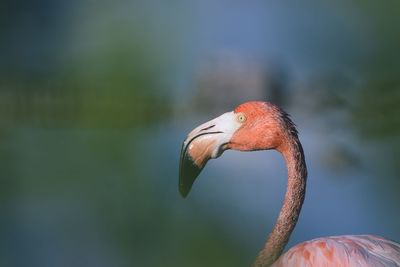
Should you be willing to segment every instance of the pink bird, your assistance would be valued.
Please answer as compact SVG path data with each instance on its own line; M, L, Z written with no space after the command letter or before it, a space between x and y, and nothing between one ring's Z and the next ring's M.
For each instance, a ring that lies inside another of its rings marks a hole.
M264 246L259 253L253 266L344 266L400 266L400 244L377 236L369 235L356 235L325 237L304 242L295 246L282 255L282 253L297 222L305 196L307 172L306 164L302 146L299 140L297 131L294 124L286 113L276 106L266 102L248 102L238 106L234 111L228 112L194 129L183 143L181 154L179 180L179 190L183 197L187 196L195 180L209 159L218 158L227 148L242 151L250 151L275 149L282 154L287 166L288 174L287 189L282 207L274 227Z

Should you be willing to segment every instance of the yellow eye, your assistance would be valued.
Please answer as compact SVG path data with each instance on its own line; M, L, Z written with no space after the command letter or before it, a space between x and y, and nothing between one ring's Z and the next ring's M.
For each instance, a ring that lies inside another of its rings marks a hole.
M238 114L237 118L238 122L242 123L246 121L246 117L243 113L239 113L241 114Z

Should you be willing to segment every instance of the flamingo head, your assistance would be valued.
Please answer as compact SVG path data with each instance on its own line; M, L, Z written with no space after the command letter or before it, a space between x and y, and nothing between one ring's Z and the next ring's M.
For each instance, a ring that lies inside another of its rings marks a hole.
M238 106L232 111L226 113L199 126L190 132L186 139L183 143L181 152L179 178L179 190L182 196L186 197L190 190L195 180L209 159L217 158L226 150L230 149L244 151L264 150L275 149L280 150L283 143L285 129L287 129L287 121L291 122L286 113L281 110L277 107L267 102L248 102ZM294 125L292 125L296 135Z

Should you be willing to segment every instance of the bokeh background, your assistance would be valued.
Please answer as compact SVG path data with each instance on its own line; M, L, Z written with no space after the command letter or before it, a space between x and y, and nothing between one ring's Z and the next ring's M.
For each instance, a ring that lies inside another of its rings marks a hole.
M309 169L308 193L301 217L289 245L320 236L371 233L400 241L400 52L400 2L380 1L249 1L202 0L194 1L118 1L2 0L0 9L0 266L13 266L249 266L273 225L283 199L286 182L286 171L282 158L275 152L243 153L228 151L218 160L209 162L186 200L181 198L177 188L179 157L181 142L192 128L248 100L269 100L285 108L298 125Z

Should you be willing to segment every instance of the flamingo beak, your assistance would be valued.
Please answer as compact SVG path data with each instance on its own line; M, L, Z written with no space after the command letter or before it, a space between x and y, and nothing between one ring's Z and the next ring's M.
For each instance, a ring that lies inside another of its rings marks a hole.
M236 130L240 127L240 123L236 119L235 113L233 112L228 112L214 119L199 126L189 133L182 146L180 159L179 178L179 190L183 198L186 197L190 191L195 180L210 158L213 159L218 157L227 149L232 136Z

